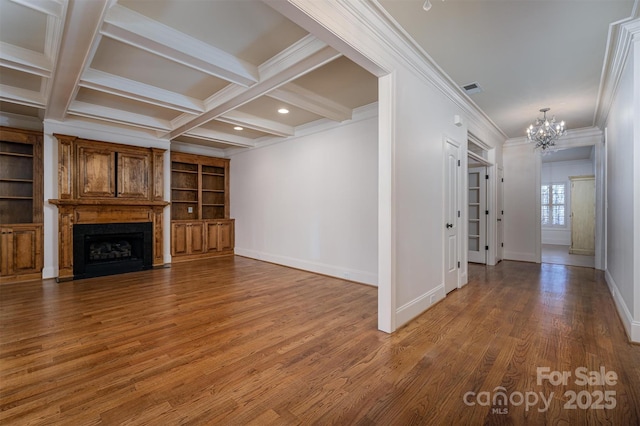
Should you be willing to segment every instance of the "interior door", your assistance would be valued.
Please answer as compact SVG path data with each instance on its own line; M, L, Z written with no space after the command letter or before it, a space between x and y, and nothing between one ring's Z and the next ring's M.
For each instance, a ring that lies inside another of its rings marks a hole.
M459 169L460 165L459 156L459 147L451 141L446 141L445 146L445 177L444 181L445 189L445 209L444 213L445 221L445 248L444 252L445 258L445 290L447 294L458 287L459 263L458 250L459 216L460 212L459 205Z
M571 246L569 252L573 254L588 255L593 256L595 253L595 180L594 176L577 176L575 177L570 177L571 183Z
M486 264L486 236L487 232L486 213L487 209L486 194L486 167L476 167L468 169L468 262Z
M498 168L497 191L497 211L496 218L497 224L496 228L497 238L496 263L503 259L503 223L504 207L503 198L504 194L503 189L504 180L503 176L503 170Z

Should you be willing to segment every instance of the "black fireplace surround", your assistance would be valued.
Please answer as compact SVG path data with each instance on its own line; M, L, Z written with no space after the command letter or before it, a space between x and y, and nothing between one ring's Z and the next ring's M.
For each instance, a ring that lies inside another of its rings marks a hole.
M151 222L137 223L78 224L73 226L73 262L74 279L94 277L138 271L152 268L152 240L153 226Z

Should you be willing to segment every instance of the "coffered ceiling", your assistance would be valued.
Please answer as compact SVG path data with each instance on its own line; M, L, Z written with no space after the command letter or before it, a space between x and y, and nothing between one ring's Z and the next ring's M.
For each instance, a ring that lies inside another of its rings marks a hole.
M145 130L154 136L221 149L256 146L265 141L295 134L296 129L319 120L342 122L351 118L355 109L377 102L377 78L271 7L275 0L0 0L0 117L62 120L74 118ZM456 87L477 81L483 92L468 95L509 138L519 137L544 106L573 129L593 126L601 94L600 83L608 49L610 23L639 16L634 0L431 0L431 10L423 10L424 0L342 0L372 4L414 40L421 50L435 61ZM288 115L276 112L282 108L289 110Z
M155 0L0 0L0 108L4 115L63 121L73 117L146 130L160 137L222 149L254 146L263 140L294 135L296 127L320 120L339 122L351 119L354 109L377 102L377 78L260 1L217 0L213 1Z

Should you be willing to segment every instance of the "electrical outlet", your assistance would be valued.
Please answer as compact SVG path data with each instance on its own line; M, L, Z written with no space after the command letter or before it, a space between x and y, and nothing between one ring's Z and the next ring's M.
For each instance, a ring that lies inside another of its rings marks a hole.
M193 207L188 207L188 213L193 213Z

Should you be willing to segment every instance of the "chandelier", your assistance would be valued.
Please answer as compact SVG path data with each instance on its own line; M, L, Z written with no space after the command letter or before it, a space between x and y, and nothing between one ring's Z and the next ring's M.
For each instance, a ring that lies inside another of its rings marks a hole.
M536 143L535 147L544 150L554 146L557 139L567 133L566 132L564 120L556 124L555 116L550 119L552 120L547 119L546 114L551 108L543 108L538 111L543 112L543 119L537 118L536 121L527 128L527 137L528 141Z

